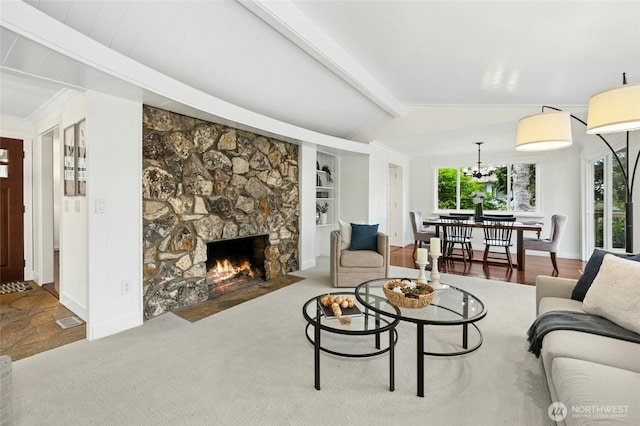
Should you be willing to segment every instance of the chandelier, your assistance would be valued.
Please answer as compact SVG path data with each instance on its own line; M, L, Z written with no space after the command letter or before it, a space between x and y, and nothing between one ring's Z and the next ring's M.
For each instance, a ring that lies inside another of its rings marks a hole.
M495 182L499 179L494 174L495 169L493 167L483 168L481 166L481 145L485 142L475 142L478 146L478 157L477 166L472 168L468 168L463 171L465 175L473 177L477 181L482 183L491 182Z

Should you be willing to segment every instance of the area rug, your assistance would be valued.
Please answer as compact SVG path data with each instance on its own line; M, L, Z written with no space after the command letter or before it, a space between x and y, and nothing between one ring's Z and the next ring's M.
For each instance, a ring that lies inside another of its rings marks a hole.
M12 282L8 282L0 284L0 295L8 294L18 292L26 291L32 289L28 283L24 281L16 281Z
M176 310L172 313L191 322L198 321L209 316L247 301L303 280L304 278L289 274L288 275L275 278L264 282L260 285L242 289L228 294L224 294L197 305Z

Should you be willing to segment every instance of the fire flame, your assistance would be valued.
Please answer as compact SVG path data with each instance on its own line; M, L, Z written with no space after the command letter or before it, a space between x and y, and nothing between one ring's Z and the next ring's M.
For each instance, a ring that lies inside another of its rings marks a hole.
M239 265L235 267L227 258L222 260L216 260L216 265L211 268L206 275L215 283L219 283L221 282L239 275L247 276L252 278L254 277L254 273L248 260L241 261Z

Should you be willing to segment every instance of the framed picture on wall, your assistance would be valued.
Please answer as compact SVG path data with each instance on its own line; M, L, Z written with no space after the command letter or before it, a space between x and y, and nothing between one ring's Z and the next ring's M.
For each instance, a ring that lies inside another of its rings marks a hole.
M86 120L82 119L76 126L76 147L75 151L76 155L76 195L86 196Z
M74 124L64 129L63 142L63 160L64 164L63 171L64 195L68 196L72 196L76 195L76 180L75 169L76 143L75 139L76 131L76 125Z

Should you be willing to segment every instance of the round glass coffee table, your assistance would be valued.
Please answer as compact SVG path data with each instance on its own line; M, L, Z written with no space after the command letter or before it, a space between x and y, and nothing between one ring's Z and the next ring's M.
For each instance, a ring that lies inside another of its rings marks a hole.
M475 323L485 317L487 312L483 302L472 294L462 289L452 286L437 290L432 302L424 308L412 309L397 307L389 302L385 296L381 286L392 277L364 282L355 288L355 296L365 309L393 318L417 324L417 395L424 398L424 356L454 356L473 352L481 346L483 341L481 332ZM424 348L424 329L426 325L437 326L462 326L461 349L449 352L427 352ZM473 345L469 346L469 326L471 326L477 336Z
M399 322L399 317L384 316L377 312L362 311L360 305L348 311L356 311L353 315L347 317L351 320L349 324L341 324L336 317L331 316L330 309L323 309L321 305L322 295L309 299L303 306L302 312L307 323L305 331L308 341L314 345L314 364L315 388L320 391L320 351L341 357L354 358L364 358L389 353L389 390L393 391L395 386L394 363L394 349L398 336L395 328ZM334 296L353 296L353 292L330 292ZM380 343L382 333L388 333L388 340L386 345ZM374 301L377 297L372 295L369 300ZM396 307L396 315L400 312ZM337 342L338 346L331 346ZM391 312L395 307L390 307ZM373 343L369 338L373 337Z

